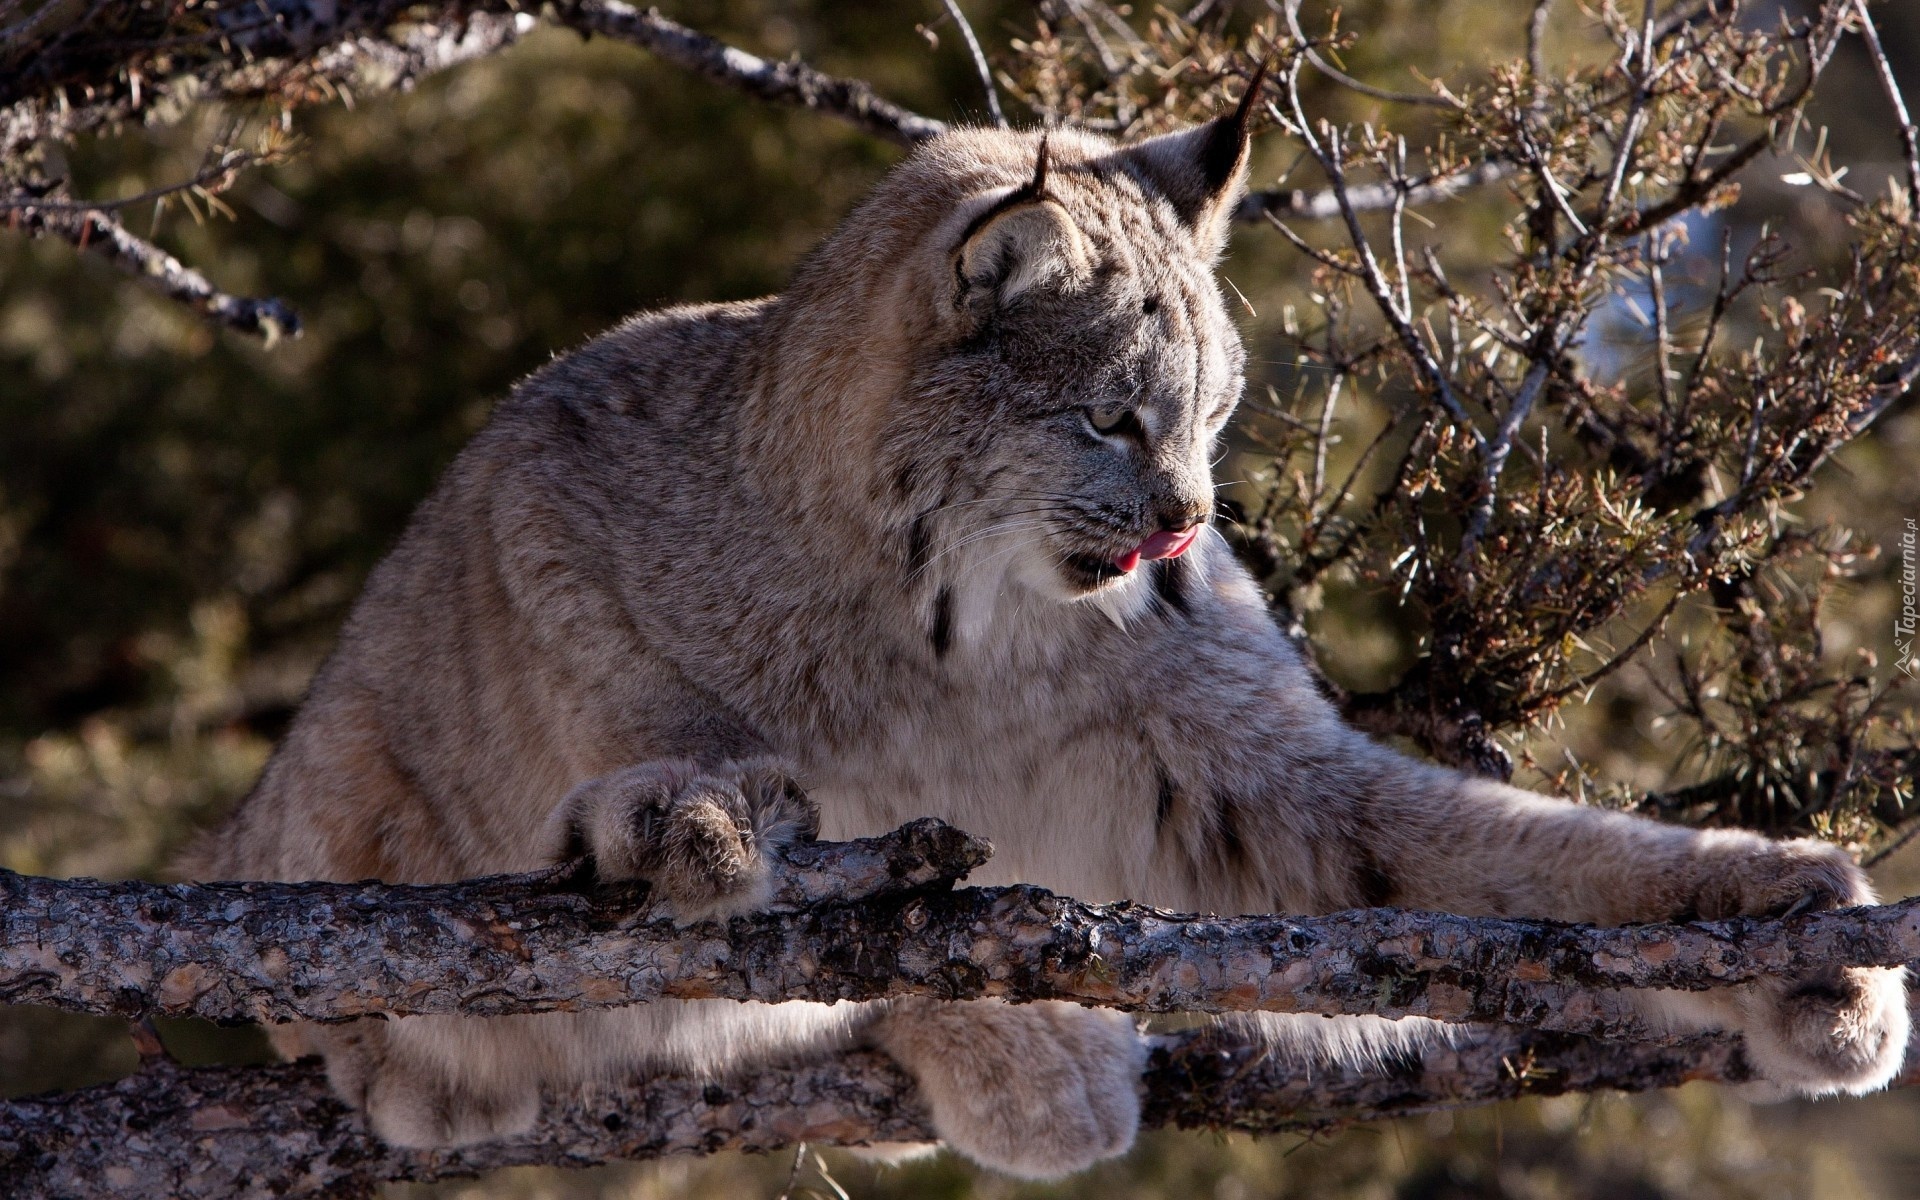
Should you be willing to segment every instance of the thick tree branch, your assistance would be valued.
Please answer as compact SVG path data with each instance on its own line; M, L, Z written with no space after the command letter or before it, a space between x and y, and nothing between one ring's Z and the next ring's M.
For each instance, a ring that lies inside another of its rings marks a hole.
M935 820L919 820L880 838L802 846L789 853L769 915L680 930L654 912L643 886L597 887L577 864L527 876L423 887L324 884L154 885L0 877L0 1000L138 1015L161 1011L224 1018L350 1017L379 1013L491 1013L601 1007L659 996L834 999L906 994L1078 999L1139 1010L1249 1009L1405 1013L1619 1031L1621 1014L1587 988L1714 985L1826 962L1889 963L1920 955L1920 902L1792 919L1608 930L1378 910L1311 919L1177 917L1132 905L1085 905L1028 887L941 892L987 858L985 844ZM882 1056L863 1052L717 1081L670 1076L549 1099L540 1127L524 1138L433 1155L397 1150L369 1138L356 1114L331 1098L317 1064L184 1070L150 1044L137 1074L112 1085L0 1104L0 1174L20 1197L369 1196L382 1180L431 1180L519 1164L578 1165L722 1150L927 1139L933 1135L907 1078ZM1309 1064L1220 1028L1161 1039L1145 1080L1147 1124L1278 1133L1536 1094L1749 1078L1737 1039L1696 1037L1613 1045L1542 1029L1475 1028L1419 1054L1369 1065Z
M369 1197L381 1181L462 1177L512 1165L578 1166L730 1150L769 1150L803 1141L821 1146L928 1140L933 1134L908 1078L881 1054L857 1052L822 1061L766 1069L720 1082L671 1075L547 1100L538 1128L521 1138L437 1154L397 1150L369 1137L357 1115L329 1094L319 1065L311 1061L270 1067L187 1069L156 1060L117 1084L0 1103L0 1173L16 1200L112 1195L117 1200L223 1200ZM1257 1133L1324 1130L1342 1124L1540 1095L1613 1089L1640 1091L1697 1081L1743 1082L1751 1077L1736 1039L1700 1036L1669 1046L1607 1044L1564 1035L1506 1029L1477 1031L1460 1042L1378 1065L1303 1064L1222 1031L1197 1031L1159 1039L1144 1079L1146 1127L1227 1129Z
M984 844L930 819L877 839L802 847L799 867L781 883L782 911L682 929L651 907L641 887L585 888L579 871L428 886L257 883L171 886L40 879L0 873L0 1002L45 1004L82 1012L274 1021L407 1014L479 1015L614 1007L658 998L841 1001L917 995L1071 1000L1140 1012L1260 1011L1421 1016L1451 1022L1497 1022L1597 1036L1656 1037L1609 988L1707 988L1828 965L1900 965L1920 958L1920 900L1790 918L1607 928L1378 909L1314 917L1192 917L1129 904L1090 905L1029 886L941 891L984 859Z

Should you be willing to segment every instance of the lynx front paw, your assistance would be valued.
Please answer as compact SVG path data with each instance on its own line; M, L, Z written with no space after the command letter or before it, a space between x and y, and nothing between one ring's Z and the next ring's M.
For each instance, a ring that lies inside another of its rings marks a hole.
M814 837L818 827L818 812L789 774L770 763L744 763L709 769L685 760L638 765L580 785L566 798L555 818L563 824L566 842L581 842L605 878L648 880L684 920L718 918L752 910L768 900L771 849Z
M993 1001L958 1003L924 1002L901 1006L884 1021L879 1034L880 1045L914 1075L932 1111L934 1127L952 1149L984 1166L1025 1179L1061 1178L1126 1151L1135 1139L1140 1115L1139 1085L1146 1049L1128 1015L1047 1001L1016 1006Z
M1747 1043L1749 1057L1764 1082L1751 1090L1757 1095L1862 1094L1885 1086L1901 1068L1908 1042L1910 1019L1902 969L1826 969L1803 976L1753 984L1735 992L1736 1022ZM1737 916L1775 917L1874 902L1873 892L1863 873L1839 847L1811 841L1763 842L1756 840L1726 846L1696 892L1694 906L1700 918L1713 919Z
M1805 839L1778 843L1747 834L1713 834L1686 907L1678 915L1690 919L1716 920L1740 916L1778 917L1875 902L1871 886L1851 858L1837 846Z

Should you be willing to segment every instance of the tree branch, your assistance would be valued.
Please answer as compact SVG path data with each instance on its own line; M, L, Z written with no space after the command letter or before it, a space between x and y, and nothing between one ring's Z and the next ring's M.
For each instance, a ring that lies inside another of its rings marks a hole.
M1397 298L1386 280L1370 242L1360 224L1346 175L1341 130L1324 123L1318 136L1304 109L1299 92L1300 57L1289 57L1279 75L1287 105L1285 114L1270 105L1268 110L1281 118L1283 128L1302 141L1330 181L1330 192L1348 230L1350 243L1358 258L1357 274L1406 352L1423 387L1481 453L1485 453L1486 439L1456 396L1449 373L1443 369L1413 324L1415 314ZM1278 219L1269 215L1268 219L1278 225Z
M1300 0L1269 0L1269 7L1283 16L1295 43L1301 47L1307 60L1323 75L1348 89L1369 97L1400 104L1436 107L1457 110L1462 106L1451 96L1402 92L1378 87L1357 79L1334 67L1323 58L1314 47L1314 41L1305 34L1299 20Z
M45 1004L79 1012L274 1021L410 1014L484 1015L607 1008L662 998L841 1001L907 996L1068 1000L1139 1012L1305 1012L1506 1023L1592 1036L1658 1038L1611 988L1707 988L1834 965L1895 966L1920 959L1920 900L1790 918L1614 928L1379 909L1312 917L1175 915L1131 903L1087 904L1029 886L942 891L985 859L985 844L929 818L879 838L797 848L772 913L682 928L652 906L640 884L589 888L580 868L431 886L306 883L175 885L48 880L0 873L0 1002Z
M1860 25L1860 30L1884 94L1893 112L1901 139L1906 177L1909 212L1920 216L1920 129L1910 116L1904 97L1868 9L1866 0L1855 0L1854 9Z
M399 0L278 0L270 9L189 1L176 4L90 10L0 43L0 162L14 158L43 137L64 140L107 125L181 111L188 102L213 99L274 100L291 105L334 96L339 85L364 91L406 89L427 74L505 49L536 25L536 19L503 0L445 0L422 8ZM760 98L829 113L897 143L912 144L942 132L946 126L883 99L864 81L829 76L797 60L775 64L621 0L574 0L549 10L560 25L644 47L662 58Z
M636 44L677 65L760 98L824 112L848 121L870 133L902 145L913 145L946 131L945 123L919 115L880 97L866 81L829 76L797 60L774 63L743 51L662 17L655 8L639 9L618 0L584 0L557 10L560 22L578 30Z
M1222 1029L1161 1039L1145 1079L1147 1125L1283 1132L1536 1094L1749 1078L1737 1038L1692 1036L1659 1043L1600 1043L1563 1032L1644 1033L1606 988L1712 986L1833 963L1890 965L1920 956L1920 901L1786 919L1612 929L1377 910L1304 918L1182 918L1132 904L1087 905L1027 887L943 891L987 859L986 843L926 818L878 838L794 847L779 871L771 913L680 930L651 903L644 885L596 885L582 864L450 885L97 883L0 875L0 1000L143 1017L152 1013L263 1020L427 1013L493 1014L607 1007L660 997L837 1000L899 995L1075 1000L1140 1011L1245 1010L1359 1012L1534 1024L1536 1029L1464 1029L1423 1053L1372 1064L1306 1063ZM526 1137L436 1154L401 1151L371 1139L355 1113L330 1097L318 1064L185 1070L168 1060L148 1031L139 1072L112 1085L0 1104L0 1174L20 1197L370 1196L382 1180L431 1180L520 1164L576 1165L729 1149L925 1140L933 1136L909 1080L884 1057L864 1051L722 1081L673 1075L549 1099L539 1127Z
M532 13L513 11L507 0L444 0L425 9L395 0L278 0L273 6L228 6L189 0L174 5L89 6L76 13L55 14L53 5L0 33L0 185L0 206L31 233L52 233L99 252L164 293L232 327L268 338L297 334L300 321L282 301L233 298L213 287L203 276L125 230L103 207L47 196L29 184L36 178L36 143L67 140L123 121L172 119L195 103L211 100L269 101L288 107L353 91L406 90L429 74L507 49L538 24ZM865 81L829 76L800 61L770 62L620 0L571 0L550 10L561 25L643 47L668 61L765 100L794 105L842 118L872 134L908 147L945 131L946 125L883 99Z
M398 1150L370 1137L358 1115L329 1094L321 1067L312 1060L260 1068L182 1068L160 1059L114 1084L0 1103L0 1173L16 1200L112 1195L117 1200L224 1200L370 1197L380 1182L464 1177L512 1165L580 1166L730 1150L770 1150L799 1143L842 1145L931 1140L932 1132L909 1078L882 1055L864 1050L789 1067L769 1067L723 1081L670 1075L546 1099L538 1127L522 1138L433 1153ZM1206 1128L1266 1134L1320 1131L1350 1123L1518 1098L1612 1089L1638 1092L1693 1081L1744 1082L1751 1077L1737 1040L1706 1035L1668 1046L1608 1044L1559 1035L1502 1028L1382 1064L1300 1063L1217 1029L1158 1038L1143 1081L1147 1128ZM1897 1085L1920 1083L1920 1068L1910 1066Z
M312 87L318 79L337 85L356 75L364 53L382 68L392 67L387 46L404 53L412 38L438 38L450 24L464 27L473 10L505 8L505 4L443 3L423 12L408 29L390 34L394 23L410 6L405 0L279 0L273 5L224 6L200 0L174 4L49 6L53 19L0 40L0 163L20 158L41 139L65 140L128 120L168 120L196 100L279 98L289 104L336 95L334 87ZM511 18L496 16L481 28L498 35L485 50L497 49L515 30ZM410 77L386 80L403 86Z
M159 293L184 304L232 329L264 338L269 345L282 336L297 336L302 326L297 313L281 299L240 297L218 289L206 277L154 244L136 236L106 212L35 209L13 214L13 225L32 235L54 235L101 257Z
M1456 171L1440 172L1410 181L1404 187L1391 181L1346 187L1347 200L1355 211L1389 211L1399 202L1410 208L1448 201L1471 189L1497 183L1514 176L1518 169L1511 163L1497 160L1476 163ZM1270 216L1329 220L1343 215L1338 193L1331 188L1317 191L1297 190L1249 191L1235 210L1234 219L1241 223L1262 222Z

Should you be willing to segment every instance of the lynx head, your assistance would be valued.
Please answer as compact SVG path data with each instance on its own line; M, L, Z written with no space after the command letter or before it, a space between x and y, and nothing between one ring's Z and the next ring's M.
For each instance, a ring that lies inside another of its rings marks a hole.
M838 373L837 392L867 390L861 411L834 414L841 439L860 436L840 461L880 464L862 485L886 509L902 562L965 635L970 595L1000 596L1009 584L1059 600L1092 600L1121 620L1152 595L1142 578L1192 547L1213 511L1211 453L1241 390L1244 353L1213 274L1244 180L1255 79L1237 111L1203 126L1125 146L1085 133L970 130L943 135L908 159L820 250L795 287L803 305L813 288L813 343L838 342L834 355L816 357L815 379Z

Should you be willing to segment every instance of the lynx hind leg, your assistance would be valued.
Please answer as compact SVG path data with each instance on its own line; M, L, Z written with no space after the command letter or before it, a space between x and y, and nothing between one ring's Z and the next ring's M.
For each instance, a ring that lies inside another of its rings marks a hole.
M952 1002L915 1001L899 1004L875 1026L875 1042L914 1076L932 1112L934 1128L951 1149L984 1166L1020 1178L1047 1179L1064 1176L1125 1152L1134 1141L1140 1118L1140 1078L1147 1050L1129 1015L1052 1001L1012 1006L999 1001ZM908 1147L888 1147L896 1155Z
M1676 1026L1731 1028L1741 1033L1760 1082L1745 1089L1754 1098L1868 1093L1884 1087L1900 1072L1911 1032L1904 969L1846 968L1817 970L1801 976L1765 980L1722 992L1650 994L1647 1006ZM1683 916L1717 919L1738 916L1772 917L1875 902L1875 896L1864 874L1839 847L1810 840L1778 842L1742 835L1720 835L1711 845Z
M788 771L768 760L752 760L707 767L682 759L634 765L579 785L566 797L553 819L561 825L557 844L582 846L606 879L647 879L685 921L722 918L765 906L770 890L770 855L779 848L816 836L819 813Z
M537 1084L530 1078L518 1087L487 1087L455 1078L454 1073L431 1056L411 1052L393 1022L360 1019L340 1026L308 1026L305 1037L308 1046L325 1054L329 1082L336 1095L363 1113L373 1134L391 1145L417 1149L445 1148L513 1137L529 1132L538 1116L540 1104Z

